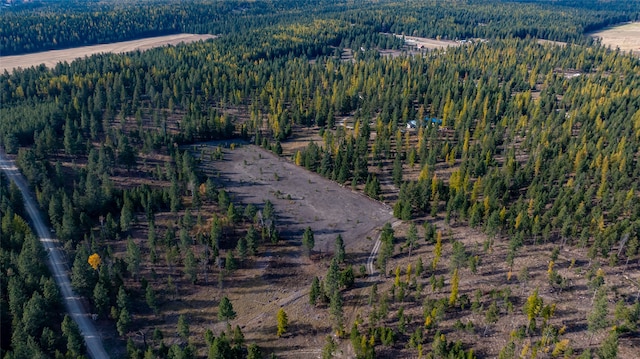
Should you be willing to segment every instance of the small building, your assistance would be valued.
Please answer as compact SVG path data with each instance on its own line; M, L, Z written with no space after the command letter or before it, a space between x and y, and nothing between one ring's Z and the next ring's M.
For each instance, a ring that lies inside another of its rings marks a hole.
M437 126L442 125L442 120L437 118L431 118L427 117L419 124L417 120L412 120L407 122L406 127L408 129L416 129L419 125L425 127L432 125L436 125Z

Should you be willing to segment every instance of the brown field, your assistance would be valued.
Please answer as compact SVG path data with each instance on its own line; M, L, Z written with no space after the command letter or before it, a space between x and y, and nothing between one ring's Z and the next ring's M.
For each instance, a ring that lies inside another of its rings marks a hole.
M0 73L6 70L10 72L18 68L27 68L43 64L48 67L53 67L58 63L66 61L69 62L83 57L101 53L122 53L140 50L146 50L157 47L168 45L176 45L181 43L185 43L208 40L216 37L215 35L183 34L170 35L106 44L88 46L59 50L54 50L43 52L21 55L0 57Z
M194 156L199 157L204 154L202 169L210 176L215 173L217 180L238 202L260 206L268 199L273 203L278 215L277 225L284 237L299 241L305 228L310 226L315 234L316 250L323 253L332 252L335 238L339 233L343 236L347 250L357 250L367 254L371 251L372 241L365 240L373 230L392 220L391 208L347 187L343 187L312 172L303 169L284 159L253 145L237 145L234 150L223 148L224 157L223 161L209 161L206 154L222 143L212 142L195 146Z
M406 45L411 45L415 46L419 49L437 49L450 47L456 47L461 45L461 42L459 42L448 40L440 40L436 39L419 37L409 36L404 37ZM402 35L394 35L399 38L402 38Z
M589 35L595 38L600 38L603 45L609 46L613 49L618 48L622 51L626 52L629 51L637 55L640 55L640 22L634 22L612 27L591 34Z

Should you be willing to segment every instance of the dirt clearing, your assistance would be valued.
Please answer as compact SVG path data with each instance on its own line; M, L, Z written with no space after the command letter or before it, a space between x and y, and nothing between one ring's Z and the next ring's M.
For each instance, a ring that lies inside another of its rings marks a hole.
M603 45L609 46L613 49L618 48L622 51L630 51L636 55L640 55L640 22L634 22L608 28L598 32L589 35L595 38L600 38Z
M217 37L215 35L183 34L170 35L106 44L88 46L59 50L54 50L36 53L21 55L0 57L0 72L8 71L11 72L15 69L20 68L27 68L43 64L49 68L54 67L57 63L66 61L70 62L76 59L101 53L122 53L140 50L147 50L156 47L168 45L174 45L211 39Z
M448 40L441 40L428 38L408 36L404 36L405 44L415 46L419 49L423 48L428 49L437 49L450 47L456 47L461 45L461 42L452 41ZM396 37L400 38L404 37L401 35L395 35Z
M208 153L212 153L217 146L224 146L224 143L212 142L196 146L195 156L204 159L202 166L209 175L214 174L223 186L236 200L245 204L252 203L261 207L265 200L271 200L278 215L277 226L286 240L293 239L299 241L305 228L310 226L314 233L316 251L324 253L333 251L334 241L337 235L341 234L344 239L347 251L356 251L368 254L372 248L374 236L372 232L387 222L393 220L392 209L388 206L378 202L304 169L256 146L250 145L235 145L235 149L223 148L223 160L208 162Z

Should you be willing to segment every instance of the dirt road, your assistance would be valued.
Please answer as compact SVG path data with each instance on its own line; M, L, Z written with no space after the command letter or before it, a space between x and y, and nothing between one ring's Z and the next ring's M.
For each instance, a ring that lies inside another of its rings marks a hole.
M31 194L26 181L15 165L15 163L7 158L4 153L0 153L0 168L7 176L11 180L16 183L22 193L27 211L33 226L48 255L48 259L47 264L62 295L65 308L73 320L77 323L84 338L89 356L94 359L106 359L110 357L105 350L100 336L93 323L89 318L89 314L85 311L78 296L73 292L67 270L67 266L57 242L51 235L50 229L44 223L37 206Z

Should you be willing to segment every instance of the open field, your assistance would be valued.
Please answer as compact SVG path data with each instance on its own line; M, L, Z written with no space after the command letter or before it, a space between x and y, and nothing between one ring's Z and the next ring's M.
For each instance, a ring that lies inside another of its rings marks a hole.
M278 214L277 226L285 238L299 240L307 225L314 231L317 252L332 252L335 238L339 233L343 237L348 251L370 251L373 243L365 239L375 229L393 219L390 207L378 202L309 171L303 169L258 147L251 145L241 145L232 150L227 148L223 149L224 157L222 161L210 161L204 169L208 174L219 173L218 180L229 193L239 201L245 204L251 203L260 206L268 199L272 202ZM199 145L195 154L213 152L215 147L224 143L211 142Z
M70 62L76 59L101 53L122 53L140 50L147 50L156 47L192 42L211 39L217 37L213 35L185 34L176 34L114 43L80 47L60 50L54 50L43 52L21 55L0 57L0 73L6 70L10 72L18 68L27 68L43 64L48 67L54 67L57 63L66 61Z
M613 49L618 48L622 51L629 51L637 55L640 55L640 22L634 22L612 27L591 34L589 35L595 38L600 38L603 45L609 46Z
M405 42L407 45L411 45L415 46L419 49L437 49L449 47L456 47L461 45L461 42L459 42L448 40L440 40L436 39L419 37L409 36L404 36ZM402 38L402 35L394 35L399 38Z

